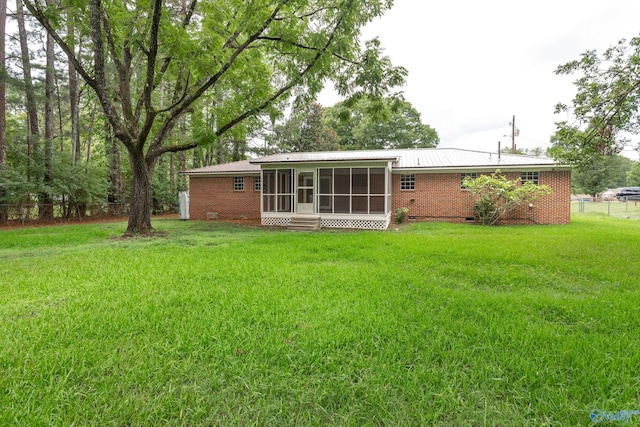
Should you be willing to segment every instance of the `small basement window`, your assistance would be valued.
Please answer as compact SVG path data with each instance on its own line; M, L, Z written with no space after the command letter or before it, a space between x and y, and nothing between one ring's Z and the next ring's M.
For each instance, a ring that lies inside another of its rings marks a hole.
M400 189L403 190L415 190L415 174L410 174L406 175L402 174L401 176L400 174Z
M233 189L238 192L240 191L244 191L244 177L234 177L234 184Z

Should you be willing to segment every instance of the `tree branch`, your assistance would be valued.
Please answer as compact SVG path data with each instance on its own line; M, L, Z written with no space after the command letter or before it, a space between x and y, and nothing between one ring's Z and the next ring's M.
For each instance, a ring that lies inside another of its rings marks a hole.
M638 81L622 94L616 97L617 99L612 108L599 119L597 124L589 133L585 138L585 142L588 143L592 141L604 128L611 126L615 117L620 113L619 108L632 92L640 88L640 81ZM605 106L606 100L597 108L601 109Z
M116 136L129 148L133 139L121 122L114 106L109 98L105 79L104 64L105 63L101 28L101 4L100 0L90 0L90 18L92 30L91 35L94 46L94 76L90 75L80 62L75 53L53 27L52 22L47 19L42 5L36 0L25 0L24 4L31 13L52 37L67 56L80 76L95 92Z
M195 10L196 5L198 0L192 0L185 11L185 15L183 19L182 24L183 28L186 28L190 23ZM173 58L171 55L165 58L160 70L160 74L164 74L167 70ZM156 82L156 86L160 83Z
M301 19L308 18L313 16L319 13L324 11L333 9L337 9L338 8L330 7L323 7L318 9L317 9L308 13L297 16L294 15L294 18ZM278 17L274 19L277 21L282 21L287 19L282 17Z
M75 69L90 86L95 89L95 79L91 76L89 74L78 60L75 54L69 46L55 30L52 26L50 22L46 20L42 7L37 0L23 0L24 4L29 11L54 39L59 46L69 58L74 66Z
M137 143L141 149L148 137L157 113L155 112L151 102L151 96L155 87L154 82L155 78L156 62L158 51L158 37L162 7L162 0L155 0L153 6L151 29L149 36L149 50L147 56L146 80L142 96L144 104L145 114L145 118L144 123L139 134Z
M121 61L118 54L108 18L106 14L102 14L102 23L108 48L117 71L119 80L118 84L120 101L121 101L123 115L129 127L134 126L133 113L132 109L130 85L130 74L131 56L130 49L125 46L123 54L123 60Z
M244 43L237 47L227 60L217 72L206 80L195 85L196 89L189 95L184 97L181 103L174 109L173 109L156 134L147 154L151 155L158 150L162 143L164 136L168 134L173 127L175 122L186 110L190 105L198 99L224 75L233 64L240 54L250 46L268 27L273 22L275 17L282 7L291 0L283 0L281 4L276 7L271 15L265 21L260 28L251 35L247 39Z
M330 36L324 46L318 50L314 58L300 74L291 80L288 84L284 86L273 95L260 105L247 111L229 122L216 131L216 136L220 136L237 124L248 117L259 113L265 109L281 96L298 84L301 79L311 70L331 45L335 36L336 32L342 24L344 18L342 15L336 23Z
M261 36L256 40L262 40L279 42L285 44L293 46L299 48L307 50L315 51L317 52L326 48L321 48L310 46L305 45L294 41L286 40L280 37ZM351 60L341 55L334 52L331 52L332 55L341 60L345 62L349 63L353 65L362 65L361 62Z
M159 148L154 151L154 156L158 157L168 152L177 152L186 151L197 147L199 145L195 142L184 144L172 146L166 146Z

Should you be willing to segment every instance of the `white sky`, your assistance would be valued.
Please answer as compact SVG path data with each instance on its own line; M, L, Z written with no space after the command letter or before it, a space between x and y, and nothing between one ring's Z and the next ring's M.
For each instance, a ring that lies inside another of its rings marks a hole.
M572 83L576 76L556 76L553 71L560 65L579 57L586 50L602 51L623 38L629 39L640 34L640 0L594 0L541 0L525 2L501 0L455 0L432 2L421 0L395 0L394 7L381 18L368 25L364 30L365 40L378 36L394 65L404 66L410 72L404 90L405 98L421 113L423 122L435 128L440 137L439 147L449 147L495 151L500 140L503 147L511 145L511 129L509 124L514 114L520 134L515 143L520 148L549 147L549 138L555 131L554 122L571 118L553 114L555 103L562 102L569 103L576 92ZM318 99L321 104L328 106L340 101L332 90L325 90ZM630 148L624 154L636 160L639 154Z

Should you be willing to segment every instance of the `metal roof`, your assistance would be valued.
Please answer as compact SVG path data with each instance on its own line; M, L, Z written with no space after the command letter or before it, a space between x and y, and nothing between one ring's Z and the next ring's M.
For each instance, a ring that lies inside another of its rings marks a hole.
M549 167L558 166L553 159L546 157L527 156L523 155L501 154L489 152L448 148L442 149L421 149L393 150L400 153L399 160L393 164L393 169L434 169L457 168L480 168L485 167L491 168L529 166L542 166Z
M249 159L240 161L214 165L193 169L187 170L181 173L189 175L225 174L238 173L260 173L260 165L250 163Z
M280 153L250 160L253 163L257 164L301 162L307 163L343 161L394 161L398 160L397 150L352 150L350 151L336 151L312 152Z
M464 169L481 168L492 169L522 167L553 167L568 168L568 166L557 164L552 158L506 154L451 148L425 148L423 149L395 149L294 153L280 153L259 158L189 170L183 173L190 175L260 172L260 165L291 163L357 162L362 161L390 161L394 170Z

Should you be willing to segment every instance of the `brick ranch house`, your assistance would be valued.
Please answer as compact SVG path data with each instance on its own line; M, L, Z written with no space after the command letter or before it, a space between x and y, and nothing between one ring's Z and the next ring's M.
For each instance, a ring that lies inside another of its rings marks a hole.
M304 216L316 219L321 227L344 228L387 229L396 208L407 207L409 220L424 221L469 222L474 220L471 210L475 197L461 186L462 177L493 173L499 168L509 179L531 180L536 183L549 185L554 193L538 200L534 206L521 206L502 223L525 224L564 224L570 221L571 172L569 166L557 164L550 158L503 154L448 148L414 149L289 153L281 153L259 158L183 171L190 179L190 216L194 219L260 219L264 226L291 226L296 219Z

